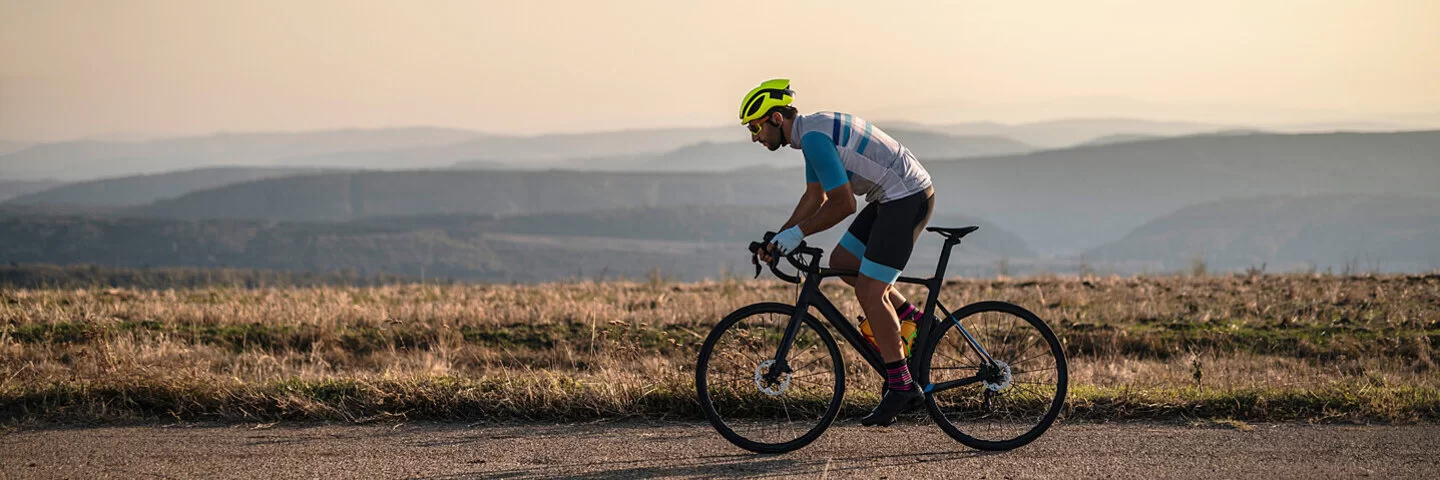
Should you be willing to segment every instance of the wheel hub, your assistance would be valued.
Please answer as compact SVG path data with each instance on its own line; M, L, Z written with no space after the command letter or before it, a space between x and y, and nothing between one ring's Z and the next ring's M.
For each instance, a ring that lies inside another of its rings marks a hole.
M994 365L987 369L982 382L989 391L994 392L998 392L1010 386L1013 380L1013 378L1010 366L1004 362L999 360L993 360Z
M783 395L788 389L791 378L790 372L781 372L776 376L776 380L772 381L766 379L766 375L775 361L772 359L760 363L755 372L754 377L754 381L759 391L767 395L774 396Z

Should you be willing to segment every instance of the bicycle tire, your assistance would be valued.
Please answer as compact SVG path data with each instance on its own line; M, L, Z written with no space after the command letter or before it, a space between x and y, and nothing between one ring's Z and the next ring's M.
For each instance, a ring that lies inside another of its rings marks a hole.
M695 382L698 400L708 420L721 435L736 446L757 453L784 453L804 447L814 441L831 425L838 414L843 400L845 384L843 359L834 338L820 322L807 312L802 316L802 328L798 331L788 359L794 372L787 376L783 387L768 386L772 391L763 390L760 378L762 363L773 358L795 306L778 303L757 303L737 309L719 322L708 335L697 357ZM795 409L814 414L813 425L802 425L803 433L793 438L758 439L756 433L742 434L735 427L743 421L754 421L762 425L768 422L767 415L775 413L771 402L779 400L786 419L794 423L792 407L784 396L796 393ZM712 389L712 361L716 354L717 344L723 344L721 354L730 356L738 372L755 372L749 376L740 376L740 381L722 378L718 385L724 387ZM749 331L738 333L737 325L743 327L756 323L756 331L768 337L759 341L774 339L746 352L738 352L730 337L744 340ZM823 356L828 356L829 379L822 375L818 382L799 382L806 375L820 375L801 369L811 365L823 370ZM814 402L805 400L805 395L829 395L822 412L816 412ZM749 397L740 399L723 396L717 399L717 393ZM757 322L743 322L749 319L770 316ZM734 391L720 391L734 387ZM788 388L793 382L795 390Z
M988 352L993 345L992 357L1008 365L1003 374L993 374L991 383L977 383L943 392L927 392L926 405L931 417L949 436L972 448L993 451L1012 450L1034 441L1052 425L1062 410L1068 387L1067 364L1063 348L1052 330L1037 316L1020 306L1004 302L986 301L965 306L951 315L960 322L990 313L1017 319L1034 328L1033 334L1019 334L1006 328L979 324L983 320L973 320L975 331L970 332ZM955 379L967 375L982 376L979 365L961 365L965 361L984 363L957 328L956 321L941 319L926 341L925 352L917 375L922 385L931 385L947 378L937 379L936 370L954 371ZM1032 426L1013 436L1007 433L982 438L974 433L975 427L988 423L993 425L1016 424L1017 430L1032 421L1037 419ZM1004 345L1011 337L1028 346L1043 344L1044 350L1012 348ZM1021 376L1030 374L1031 378L1052 377L1042 382L1020 381ZM942 369L936 369L936 352L941 353ZM978 408L972 394L984 397ZM983 392L991 386L1001 388L989 394ZM994 403L997 397L1008 404L998 406ZM1053 383L1053 394L1046 387L1046 383ZM1043 414L1032 414L1043 406ZM1047 354L1052 363L1044 363Z

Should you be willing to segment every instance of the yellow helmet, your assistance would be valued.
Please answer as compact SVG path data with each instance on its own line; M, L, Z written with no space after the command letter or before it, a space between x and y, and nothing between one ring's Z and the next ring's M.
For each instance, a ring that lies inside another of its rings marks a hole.
M793 101L794 91L789 88L790 81L786 79L773 79L764 82L747 94L742 100L739 115L741 124L746 124L764 116L773 107L790 105Z

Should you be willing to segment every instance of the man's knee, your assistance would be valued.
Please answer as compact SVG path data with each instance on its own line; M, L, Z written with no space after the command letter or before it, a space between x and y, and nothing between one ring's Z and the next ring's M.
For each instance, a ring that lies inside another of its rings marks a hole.
M842 246L838 245L831 251L833 252L829 259L829 266L833 269L837 269L858 270L861 261L855 256L855 254Z
M889 284L884 282L867 276L862 275L857 278L855 285L855 291L858 299L863 302L874 301L883 301L887 299Z

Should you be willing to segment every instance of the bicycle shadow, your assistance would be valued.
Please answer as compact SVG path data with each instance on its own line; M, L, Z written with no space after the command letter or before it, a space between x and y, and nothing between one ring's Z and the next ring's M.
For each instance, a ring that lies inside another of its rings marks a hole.
M818 459L786 458L787 454L777 455L744 453L701 455L685 458L581 462L495 470L491 469L419 478L432 479L487 478L528 479L560 477L582 479L617 479L679 477L734 478L812 475L860 471L873 468L876 460L899 460L912 459L915 463L967 459L996 454L1000 452L956 451L935 451L882 455L868 455L861 451L849 456ZM665 465L652 465L661 462Z

